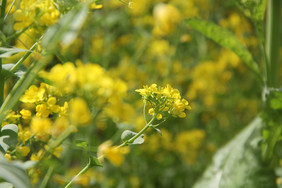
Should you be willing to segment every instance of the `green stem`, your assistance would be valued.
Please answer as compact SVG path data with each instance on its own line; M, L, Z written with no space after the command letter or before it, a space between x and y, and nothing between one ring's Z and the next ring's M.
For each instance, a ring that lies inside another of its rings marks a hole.
M3 74L2 73L2 59L0 59L0 108L2 106L4 99L4 91L5 79Z
M70 182L65 186L65 188L69 188L72 184L79 176L87 171L91 166L91 161L89 158L89 161L85 167L77 174L76 173L76 177L75 175Z
M0 107L2 106L4 99L4 91L5 79L3 74L2 73L2 59L0 59ZM7 0L2 0L1 6L0 19L0 30L4 29L3 28L5 14L6 4Z
M116 147L115 149L117 149L128 145L128 143L131 143L140 136L151 126L152 126L153 121L156 119L156 115L154 115L152 119L151 119L149 123L147 123L145 127L134 136L132 138ZM75 180L76 179L82 174L86 172L91 166L91 161L89 158L89 161L87 165L75 176L72 179L64 188L66 188L70 187ZM105 156L103 155L99 157L98 160L102 159Z
M45 176L42 182L43 183L41 183L39 188L45 188L48 182L51 177L52 173L54 169L54 166L53 166L49 167L49 168L46 175Z
M4 19L5 15L6 5L7 0L2 0L1 9L1 19ZM3 26L3 21L1 24L1 30Z
M12 67L10 71L13 73L17 70L17 69L28 57L33 51L36 47L38 44L38 42L35 42L30 48L24 56ZM41 36L39 40L39 41L41 40L43 36Z
M279 87L279 59L280 39L280 35L281 13L281 0L269 0L268 9L266 35L266 53L268 62L267 69L268 72L267 77L267 86L270 87Z

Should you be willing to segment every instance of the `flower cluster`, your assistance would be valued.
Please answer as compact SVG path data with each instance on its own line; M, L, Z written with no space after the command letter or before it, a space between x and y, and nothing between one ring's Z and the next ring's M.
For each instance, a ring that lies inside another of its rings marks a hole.
M156 115L157 120L158 119L162 119L165 112L175 117L179 117L182 118L186 117L186 113L184 112L187 108L187 110L191 110L191 108L188 101L184 99L181 99L180 93L179 90L172 88L169 84L165 87L158 87L157 84L153 84L150 86L145 85L143 89L137 89L136 91L143 97L144 101L150 103L151 107L148 112L152 115Z
M31 24L35 24L39 26L47 26L55 24L58 20L60 13L57 9L55 5L53 0L45 0L47 1L35 0L32 1L28 0L22 0L19 7L14 13L14 18L16 22L14 26L15 31L16 30L20 30L25 28L31 25Z

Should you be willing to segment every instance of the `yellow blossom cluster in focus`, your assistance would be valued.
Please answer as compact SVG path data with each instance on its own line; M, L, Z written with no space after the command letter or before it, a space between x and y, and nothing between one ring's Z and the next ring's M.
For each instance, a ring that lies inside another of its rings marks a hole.
M181 99L180 93L179 90L172 88L169 84L165 87L158 87L157 84L153 84L150 86L145 85L143 89L137 89L136 91L143 97L144 101L149 103L152 107L148 110L149 114L154 115L155 114L157 119L161 119L164 117L162 117L165 111L166 112L171 115L175 117L179 117L182 118L186 117L186 113L184 112L187 108L187 110L191 110L189 103L186 99Z

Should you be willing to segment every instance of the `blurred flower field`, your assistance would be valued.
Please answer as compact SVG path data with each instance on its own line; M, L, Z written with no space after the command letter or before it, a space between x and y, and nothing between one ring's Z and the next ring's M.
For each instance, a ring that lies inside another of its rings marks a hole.
M1 125L0 138L0 187L31 188L57 187L92 188L237 188L243 187L254 188L269 188L282 187L282 67L278 57L281 53L281 3L277 0L185 0L132 0L2 0L0 12L0 65L0 121Z

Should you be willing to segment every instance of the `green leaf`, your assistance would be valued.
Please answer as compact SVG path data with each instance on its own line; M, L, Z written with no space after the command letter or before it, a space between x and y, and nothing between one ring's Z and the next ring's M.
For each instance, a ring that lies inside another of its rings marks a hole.
M0 144L0 149L2 152L6 152L10 147L15 147L17 143L18 129L17 125L13 124L9 124L2 127L1 131Z
M198 18L190 18L192 19L187 19L186 21L190 26L203 34L216 42L224 47L228 48L240 57L243 62L256 74L256 75L262 83L262 78L256 63L255 63L251 54L243 44L230 32L222 27L219 26L211 22L209 22L202 20Z
M149 126L151 127L155 130L162 136L162 134L161 130L157 128L152 125L153 126Z
M129 130L125 130L121 135L121 138L123 142L126 142L127 141L137 134L138 133Z
M14 186L10 183L6 182L2 182L4 183L0 183L0 188L13 188Z
M88 3L84 3L83 6L77 6L72 8L72 10L67 13L59 22L59 23L54 26L49 28L46 33L43 39L42 44L49 52L54 53L57 48L57 46L60 42L63 45L68 45L72 43L78 34L78 33L81 28L87 17L88 11Z
M238 5L238 6L244 13L246 16L251 18L255 20L260 22L263 21L265 12L266 4L266 0L238 0L234 2Z
M24 170L11 162L9 162L5 159L3 155L0 154L0 177L5 180L9 182L14 185L15 188L31 188L32 186L28 177L25 173Z
M0 58L6 58L11 56L17 53L24 52L28 51L27 50L14 47L10 48L0 47Z
M84 141L80 140L76 140L75 143L75 145L82 148L86 151L88 150L88 143Z
M126 130L122 133L121 138L123 142L127 142L128 141L136 135L137 135L137 133L129 130ZM129 143L132 144L140 144L144 143L144 138L143 140L144 134L141 135L133 141Z
M25 74L27 69L26 68L25 66L21 64L17 69L16 72L12 72L11 69L16 65L14 64L3 64L2 67L2 75L4 75L5 79L9 78L10 77L15 76L20 78Z
M256 118L239 134L229 143L217 152L214 157L211 165L205 172L200 180L195 184L193 188L274 188L276 187L274 171L270 169L263 163L261 159L260 146L259 141L260 143L261 138L260 134L262 126L262 121L260 118Z
M102 163L99 161L99 159L93 156L90 156L89 161L90 161L90 165L92 166L96 166L103 167Z
M140 144L144 143L144 138L143 140L144 134L141 135L132 142L131 144Z

